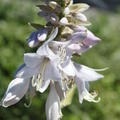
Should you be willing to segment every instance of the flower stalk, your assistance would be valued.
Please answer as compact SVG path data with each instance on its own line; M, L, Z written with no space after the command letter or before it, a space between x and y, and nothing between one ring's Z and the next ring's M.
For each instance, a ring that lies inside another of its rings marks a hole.
M32 99L34 96L36 91L43 93L50 86L50 90L46 104L46 116L47 120L61 120L62 116L61 108L71 103L73 94L76 87L76 85L78 90L79 96L79 102L81 103L85 100L92 102L99 102L100 98L96 99L97 95L94 91L94 94L89 92L89 82L99 80L104 76L96 72L100 69L95 69L79 64L75 63L72 59L73 56L77 54L78 56L90 49L95 45L99 43L100 39L93 34L92 32L87 29L87 26L91 24L87 19L87 17L82 13L90 7L86 4L82 3L77 4L73 4L73 0L45 0L44 4L36 5L39 9L38 16L42 17L46 20L46 25L44 25L33 23L29 24L37 30L32 32L28 40L28 46L32 48L36 47L38 50L33 53L24 53L24 64L19 67L16 73L15 77L10 83L6 92L1 101L0 105L4 107L8 107L15 104L21 100L25 96L30 99L30 105Z

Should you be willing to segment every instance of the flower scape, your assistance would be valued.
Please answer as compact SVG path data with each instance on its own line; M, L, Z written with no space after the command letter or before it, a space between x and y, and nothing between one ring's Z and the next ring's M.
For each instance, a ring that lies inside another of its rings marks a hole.
M62 117L61 107L62 108L65 106L70 104L71 97L76 86L77 87L79 96L79 102L82 103L84 99L90 102L100 102L99 96L96 100L97 94L96 92L92 93L89 92L89 82L98 80L104 76L96 72L100 70L95 69L76 63L72 59L73 55L77 55L80 56L84 52L88 50L101 41L98 37L97 37L90 31L85 27L91 24L87 21L87 17L82 13L90 7L86 4L82 3L77 4L73 4L73 0L59 0L49 1L47 0L37 6L39 9L38 16L43 17L47 24L43 25L34 23L29 24L37 30L32 32L28 40L28 46L32 48L37 48L37 51L34 53L24 53L24 63L18 69L14 78L10 83L6 92L1 101L0 105L4 107L8 107L15 104L21 100L25 95L31 101L37 91L41 93L45 92L45 91L49 86L50 90L46 103L46 120L60 120Z

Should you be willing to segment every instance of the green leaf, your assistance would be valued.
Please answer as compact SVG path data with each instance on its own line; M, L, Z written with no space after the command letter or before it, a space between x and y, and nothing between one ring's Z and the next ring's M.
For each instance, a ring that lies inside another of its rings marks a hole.
M38 30L42 28L44 28L44 26L36 23L28 23L29 25Z

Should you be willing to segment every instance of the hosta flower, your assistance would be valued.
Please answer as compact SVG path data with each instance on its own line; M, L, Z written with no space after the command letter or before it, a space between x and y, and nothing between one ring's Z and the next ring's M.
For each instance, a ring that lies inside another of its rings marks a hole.
M88 67L74 62L72 58L74 54L80 55L84 52L88 50L98 43L101 40L97 37L90 31L85 27L89 25L87 18L83 13L83 11L87 10L89 6L85 4L73 4L73 0L64 0L60 1L60 0L53 1L45 0L44 4L36 6L40 8L38 15L44 18L46 22L44 26L40 24L31 23L29 24L37 30L32 32L28 40L28 46L32 48L37 47L36 51L32 53L24 53L24 63L20 66L16 72L15 78L11 81L6 92L1 101L0 106L7 107L13 105L20 101L24 96L30 100L30 104L24 106L28 107L31 103L31 101L37 90L41 93L45 92L45 90L50 86L50 90L46 104L46 116L47 120L60 120L62 116L61 107L70 104L74 88L77 86L79 97L79 102L81 103L85 100L92 102L99 102L100 98L96 99L97 95L97 92L89 93L89 86L90 82L103 78L103 75L96 72L99 70L93 69Z
M44 92L48 86L50 82L50 80L56 80L56 81L61 79L60 77L59 70L57 68L57 62L56 60L57 58L51 50L47 47L43 45L43 48L41 52L42 53L41 55L34 53L28 53L24 54L24 64L18 69L14 80L10 83L5 95L2 100L1 104L3 105L1 106L7 107L16 103L25 95L28 90L31 79L32 77L32 83L33 87L35 87L37 91ZM57 27L53 32L51 36L48 41L50 41L56 37L57 33ZM23 91L19 90L22 89Z
M78 89L79 95L79 100L81 104L83 100L84 99L90 102L96 102L100 100L98 99L99 100L95 100L95 99L97 95L96 93L93 95L89 93L89 90L85 87L86 81L87 83L89 82L97 80L104 77L103 76L103 75L96 73L94 69L87 67L83 65L77 64L75 63L74 65L76 69L76 74L75 81Z

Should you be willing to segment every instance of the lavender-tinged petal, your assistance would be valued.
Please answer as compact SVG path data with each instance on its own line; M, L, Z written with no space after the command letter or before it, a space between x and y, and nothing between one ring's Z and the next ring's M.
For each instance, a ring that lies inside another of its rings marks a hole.
M68 76L74 77L75 75L75 69L72 61L70 60L67 61L63 64L60 66L59 67L61 71L62 71Z
M66 99L65 98L65 91L62 87L61 85L61 81L57 82L55 82L55 86L57 93L60 98L60 100Z
M57 61L49 61L47 65L46 64L46 68L44 72L43 78L45 81L48 80L60 81L61 79L61 75L59 69L58 70L58 66L55 62Z
M50 83L50 80L43 80L42 83L41 87L39 88L39 92L43 93L48 87Z
M54 40L58 34L58 27L54 28L56 29L53 29L52 33L50 35L49 39L45 42L46 44Z
M85 88L85 82L84 82L77 77L76 76L75 81L77 86L79 97L79 102L82 103L84 98L84 96L82 94Z
M90 88L89 83L87 80L85 83L85 88L89 91Z
M38 66L43 62L44 56L37 55L36 53L25 53L24 56L24 62L26 65L27 66L31 68L34 68Z
M74 44L82 41L86 38L86 34L87 36L86 32L76 32L68 39L71 40L71 44L74 43Z
M83 43L87 46L93 46L100 42L100 39L93 34L93 33L88 30L87 32L87 36L86 39L84 39Z
M27 90L26 97L29 98L33 98L35 96L36 92L36 90L34 86L33 88L32 81L31 79L30 81L28 91Z
M48 46L48 44L43 44L42 46L38 48L37 53L39 56L44 56L50 59L51 59L51 60L56 58L56 56L53 52Z
M71 29L73 29L75 33L76 32L83 32L88 31L86 30L88 29L83 26L71 26Z
M49 45L53 50L54 51L56 52L58 50L59 46L63 46L61 47L64 48L68 46L71 42L72 41L63 41L65 42L61 41L62 42L58 41L51 41L49 44Z
M94 69L87 67L83 65L77 64L75 63L74 65L77 71L76 73L79 78L80 79L84 81L95 81L104 77L104 76L96 72L95 71Z
M43 55L48 57L49 56L54 56L54 54L50 48L48 47L48 43L49 43L55 39L58 33L58 27L54 28L56 29L53 29L52 33L51 33L49 38L42 46L38 48L37 53L37 54L42 56Z
M30 82L29 79L17 78L12 81L11 82L9 85L7 90L1 102L1 105L4 107L8 107L15 104L21 100L26 93L28 89L29 83Z
M80 54L86 51L91 48L91 47L83 45L84 44L72 44L68 46L69 51L72 51L70 52Z
M29 99L29 103L26 104L25 102L24 106L28 108L31 106L32 103L32 100L36 93L36 89L32 86L32 81L30 79L29 87L25 95L25 97L28 101Z
M78 52L81 48L79 44L70 44L68 47L69 51L72 51L72 53L76 53L77 50Z
M62 116L60 104L60 99L53 84L52 83L50 90L47 101L46 102L46 114L47 120L59 120Z
M80 54L87 51L91 48L91 46L87 46L83 45L83 47L82 45L80 49L75 52L79 54Z
M82 103L83 101L83 99L88 101L91 102L95 102L96 103L100 101L100 98L96 99L95 98L97 97L97 93L95 91L94 94L90 94L87 88L86 87L86 82L82 81L80 78L76 77L75 80L78 90L79 96L79 102Z
M27 79L32 77L33 75L38 74L40 67L40 66L35 67L37 68L31 68L26 66L18 72L15 77L18 78L22 78Z

